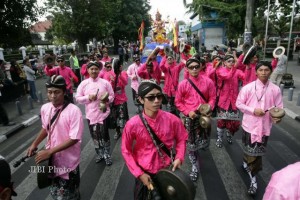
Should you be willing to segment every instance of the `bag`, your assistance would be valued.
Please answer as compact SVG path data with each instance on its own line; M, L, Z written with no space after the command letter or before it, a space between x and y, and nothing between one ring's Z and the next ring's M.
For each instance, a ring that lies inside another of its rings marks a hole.
M108 128L111 129L116 129L117 125L117 111L115 107L113 106L111 106L110 109L110 113L108 117L107 124L108 122Z

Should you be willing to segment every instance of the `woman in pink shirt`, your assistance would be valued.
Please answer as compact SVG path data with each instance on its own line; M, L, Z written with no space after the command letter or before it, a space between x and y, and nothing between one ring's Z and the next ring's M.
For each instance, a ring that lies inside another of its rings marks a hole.
M87 63L83 64L80 70L81 75L85 78L83 79L85 79L89 78L89 74L87 68L88 63L92 61L92 62L96 60L95 59L94 54L89 54Z
M79 167L81 148L81 142L83 131L83 121L82 114L79 108L65 99L66 89L66 82L61 75L54 75L47 81L46 85L48 98L50 102L45 104L41 108L41 114L42 128L39 134L29 148L27 155L32 156L36 151L39 144L46 138L47 138L45 149L37 152L35 159L36 163L39 163L45 160L51 159L51 164L56 170L53 171L51 179L50 192L53 199L79 199L80 197L79 189L80 179Z
M164 96L161 87L153 81L145 80L140 85L138 89L139 100L144 106L144 112L133 117L126 123L122 136L122 140L121 151L124 159L129 170L136 179L135 183L134 196L134 200L146 200L149 192L150 186L156 173L161 169L168 167L171 163L173 166L172 168L173 172L176 168L180 167L184 160L185 154L185 145L187 138L187 133L180 119L173 115L160 109ZM175 149L176 155L171 159L167 153L161 148L157 148L142 120L144 120L162 142L168 150Z
M216 146L220 148L223 146L222 142L223 134L227 133L226 134L228 143L232 145L232 137L234 133L238 131L240 124L239 114L238 110L236 106L236 101L239 91L239 80L244 80L244 73L240 70L236 69L235 60L233 54L227 54L224 58L224 67L220 68L217 72L217 76L221 83L221 85L218 89L219 93L219 97L217 113L217 137Z
M272 72L272 67L270 62L262 61L256 66L257 79L243 87L239 93L236 103L237 108L244 113L242 123L243 133L242 138L244 155L243 158L243 166L250 178L250 186L247 192L251 195L255 195L257 190L256 176L261 169L262 171L262 156L265 155L268 138L271 133L272 123L278 123L282 119L271 117L269 110L274 107L283 108L283 102L280 88L268 80Z
M117 140L121 135L121 133L125 125L129 118L128 112L127 101L128 99L125 90L125 88L128 83L128 76L126 72L127 71L122 71L122 67L121 63L119 59L114 59L112 64L114 69L115 77L113 88L115 96L114 101L112 105L112 112L115 112L116 122L116 134L114 135L114 139Z
M199 171L199 165L198 161L199 157L199 149L205 149L209 147L210 137L210 128L204 128L200 126L199 118L200 114L199 109L202 104L209 104L212 110L214 108L216 96L215 90L213 88L215 87L213 83L210 79L205 76L199 75L202 63L196 58L193 57L186 61L186 67L189 73L189 78L184 80L179 83L178 88L175 99L175 104L179 111L184 114L184 124L189 134L187 145L187 149L189 150L189 158L192 165L192 169L190 175L192 181L196 181L198 177ZM194 88L192 84L194 84L196 88L198 88L199 92Z
M166 55L167 59L164 59L168 61L167 62L163 61L160 63L160 67L161 71L165 74L165 79L164 86L163 90L167 97L168 102L167 107L167 111L172 113L178 116L179 118L179 113L175 105L174 100L176 95L179 79L179 75L182 69L183 69L185 65L182 61L177 65L172 54L168 54L170 55Z
M108 56L108 54L107 50L103 50L103 58L100 60L104 63L107 62L111 62L112 60L112 58Z

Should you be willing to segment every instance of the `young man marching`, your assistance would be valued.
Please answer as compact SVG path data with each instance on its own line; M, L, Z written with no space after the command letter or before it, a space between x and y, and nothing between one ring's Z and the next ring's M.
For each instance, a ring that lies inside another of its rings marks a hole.
M50 187L50 193L53 198L57 200L62 199L80 199L79 187L80 181L79 165L81 148L80 148L83 130L83 123L82 114L79 108L73 104L68 102L68 98L65 98L66 92L66 83L63 77L59 75L53 75L46 84L48 98L50 102L43 105L41 111L42 128L38 136L29 148L27 155L32 156L35 152L39 144L47 137L47 141L45 149L38 152L35 158L37 164L44 160L51 159L51 163L53 167L60 170L54 170L52 177L52 183Z
M197 59L193 57L186 61L186 67L189 74L188 78L179 83L178 90L176 94L175 100L175 104L179 111L184 114L184 123L187 130L189 134L189 138L187 143L187 147L189 151L189 158L192 165L190 176L193 181L197 180L199 172L199 165L198 161L199 157L199 153L198 150L207 148L209 146L210 136L210 128L201 128L199 121L199 109L202 104L209 104L212 111L215 104L216 95L213 82L208 77L204 75L199 75L202 63Z
M273 107L283 108L283 102L280 88L271 82L269 78L272 72L272 68L271 63L262 60L256 67L256 71L257 79L242 88L237 98L236 105L239 110L244 113L242 122L243 134L242 138L244 155L243 160L243 167L250 177L250 186L247 192L251 195L255 195L257 190L256 176L262 169L262 157L266 152L267 142L271 133L272 123L277 123L282 119L271 117L269 110Z
M88 71L90 77L81 82L77 89L76 97L76 101L81 104L85 104L85 110L91 136L93 140L97 156L96 157L96 163L98 163L104 159L107 166L110 166L112 163L110 152L110 140L108 127L107 122L107 118L110 112L109 103L112 103L114 98L114 93L111 84L107 81L98 77L100 68L99 64L96 62L90 62L87 66ZM104 110L100 110L99 106L102 95L108 92L108 100L104 103L106 107Z

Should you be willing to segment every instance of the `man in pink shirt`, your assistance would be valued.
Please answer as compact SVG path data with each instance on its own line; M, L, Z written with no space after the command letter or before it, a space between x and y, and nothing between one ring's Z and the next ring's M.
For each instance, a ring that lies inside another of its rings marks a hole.
M60 75L65 79L67 86L67 90L66 90L68 98L69 98L71 103L73 103L73 96L72 79L76 84L78 81L78 79L70 67L65 66L65 60L63 56L57 56L58 67L51 68L51 69L47 67L46 65L45 70L48 76L56 75Z
M242 138L244 155L243 158L243 166L250 178L250 186L248 192L251 195L255 195L257 188L256 176L259 171L262 170L262 156L266 153L267 142L271 132L272 123L278 123L281 119L272 117L268 111L274 107L283 108L283 102L280 88L271 82L269 80L272 70L271 62L261 61L256 67L257 80L253 81L242 88L237 98L236 105L239 110L244 113L242 122L243 134Z
M77 102L85 105L85 110L91 136L93 140L96 153L96 163L98 163L104 159L107 166L110 166L112 163L110 152L110 140L108 126L107 122L107 118L110 112L109 103L112 103L114 99L114 93L111 84L107 81L103 79L98 77L100 67L97 62L90 62L87 67L90 77L81 82L77 89L76 98L75 96ZM106 110L99 110L100 99L102 95L108 92L108 101L104 102L106 105Z
M151 80L144 80L140 85L138 89L139 100L144 106L144 112L133 117L126 123L122 136L122 140L121 151L129 170L136 179L135 183L134 198L136 200L146 200L148 196L148 191L150 190L154 175L161 169L168 167L171 163L173 165L172 170L180 167L183 162L185 154L185 145L187 138L187 133L180 119L173 115L160 109L164 96L161 87ZM162 148L158 148L155 144L146 127L143 123L143 120L148 125L167 148L166 153ZM169 157L167 150L171 151L172 147L176 150L176 155Z
M269 183L265 191L265 193L263 197L263 200L299 200L300 198L300 162L296 162L296 163L288 165L288 166L278 171L273 174Z
M79 108L65 99L66 87L66 83L63 77L59 75L53 75L46 84L48 98L50 102L43 105L41 109L41 114L42 128L39 134L30 147L29 147L27 155L30 156L34 155L39 144L47 137L47 142L44 150L40 150L36 155L35 160L37 164L44 160L51 159L51 164L55 170L47 172L51 175L52 183L50 187L50 193L53 199L80 199L79 189L80 177L79 168L81 147L80 149L83 130L83 123L82 114Z
M125 88L128 83L128 76L126 72L127 71L122 71L122 67L121 63L119 59L114 59L113 61L113 65L115 76L116 77L114 83L113 88L115 96L114 101L112 107L112 112L115 112L116 130L116 134L114 135L114 139L117 140L121 135L123 129L125 125L129 118L128 112L127 101L128 99L125 90Z
M175 104L177 108L184 116L184 124L189 134L189 138L187 144L187 148L189 152L189 158L192 165L192 169L190 175L192 181L196 181L198 177L199 171L199 149L205 149L209 146L210 138L210 128L204 128L200 125L199 120L200 114L199 109L202 104L209 104L212 110L214 107L216 98L216 94L214 88L214 83L207 77L203 75L200 75L201 64L199 60L193 57L186 61L186 67L189 73L189 78L184 80L179 83L178 88L175 99ZM195 86L199 91L199 92L193 87Z
M217 137L216 146L220 148L223 146L222 139L223 141L223 135L226 134L228 144L232 144L232 137L238 130L240 126L239 112L236 106L236 101L239 91L239 80L244 80L244 73L240 70L236 68L234 56L231 54L226 54L224 58L224 67L220 68L217 72L217 79L222 83L218 89L219 93L219 99L217 107Z
M138 76L145 80L148 80L153 79L159 84L160 84L161 76L161 71L159 67L157 60L156 62L156 57L152 58L149 62L145 62L138 70Z
M140 77L138 75L138 70L141 66L140 59L138 55L134 55L133 57L134 63L129 66L127 70L128 77L131 79L131 83L132 93L133 101L136 102L137 97L137 93L140 80Z
M182 61L177 65L172 54L173 53L166 55L166 59L160 63L160 67L161 71L165 74L165 79L164 86L163 90L167 97L168 102L167 107L167 111L172 112L170 113L177 115L179 118L179 113L177 109L176 108L174 101L176 95L179 79L179 75L182 69L183 69L185 65Z

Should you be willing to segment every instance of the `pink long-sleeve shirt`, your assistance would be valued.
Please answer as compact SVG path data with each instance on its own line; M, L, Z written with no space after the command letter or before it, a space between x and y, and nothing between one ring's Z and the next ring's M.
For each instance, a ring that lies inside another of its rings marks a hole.
M165 76L165 79L164 86L163 90L166 95L170 97L175 97L178 85L179 79L179 75L182 69L184 68L185 64L181 62L177 66L175 62L170 65L168 62L162 62L160 66L161 71L164 72Z
M48 136L47 137L46 149L50 149L55 147L65 142L70 139L74 140L78 140L78 142L66 149L56 153L52 157L52 162L55 167L62 170L54 170L54 177L59 176L67 180L69 179L68 173L73 170L78 166L80 162L81 142L83 131L83 121L82 114L79 108L73 104L70 103L60 114L59 116L53 124L50 129L52 131L47 131ZM62 106L55 108L52 103L45 103L41 108L41 117L42 125L43 129L47 130L47 126L54 115L58 109L62 108Z
M111 62L112 58L111 60L111 57L107 56L108 57L104 57L100 60L105 64L105 62Z
M84 77L84 79L86 79L90 77L88 72L87 69L87 64L83 64L80 70L80 72Z
M129 120L126 124L122 134L122 138L121 151L124 158L127 166L130 172L137 178L143 174L144 170L152 174L156 174L159 170L166 167L170 165L171 160L165 152L161 150L164 156L164 163L157 150L153 142L149 133L138 115L136 115ZM158 137L166 146L169 150L173 145L175 140L176 148L175 146L176 154L175 159L180 159L181 162L183 162L185 154L187 136L188 136L186 131L181 121L176 116L164 111L159 110L157 116L153 119L149 117L143 113L143 114L149 125L151 127Z
M113 88L115 96L114 101L114 105L119 105L124 103L127 102L128 99L126 95L125 88L128 83L128 76L126 72L124 71L122 71L118 77L116 88L114 84Z
M202 93L206 99L208 101L207 102L201 97L189 82L187 79L185 79L179 83L177 92L175 98L175 104L179 111L183 113L186 117L192 111L196 111L198 107L202 104L204 104L208 103L211 107L211 109L213 109L215 105L216 95L215 87L213 82L208 77L199 75L198 77L193 77L191 76L189 77L191 80Z
M109 106L107 106L107 110L104 114L99 108L100 98L103 93L108 92L109 96L109 103L112 103L114 99L114 93L111 84L107 81L103 79L97 77L96 79L90 78L86 79L80 83L80 84L77 89L76 97L75 97L77 102L81 104L85 104L86 119L90 120L90 125L98 123L103 124L103 122L108 116L110 112ZM98 90L97 100L95 101L90 101L89 99L89 95L92 94L96 94L97 92Z
M72 94L73 92L72 87L72 83L71 78L73 78L74 82L78 82L78 78L77 77L72 70L72 69L66 66L60 67L56 67L49 69L47 65L45 68L45 70L48 76L56 75L60 75L65 79L67 87Z
M221 70L217 70L217 76L221 83L219 94L219 99L218 106L223 109L228 110L231 104L232 109L236 110L237 108L235 104L236 104L236 100L239 92L239 80L243 80L244 78L244 73L240 70L239 70L234 67L230 69L225 67L223 67L219 69Z
M242 63L242 62L244 58L244 54L241 54L238 59L237 62L237 68L243 71L245 75L244 81L243 82L243 86L247 85L247 84L256 80L257 78L256 74L256 70L255 68L257 64L258 63L250 63L247 69L247 66Z
M262 138L264 135L269 136L271 131L272 124L272 120L270 116L269 112L266 112L264 116L255 116L254 113L255 108L260 108L265 111L269 109L274 106L281 108L283 108L283 102L281 93L280 88L276 85L269 81L265 85L258 79L253 82L248 84L242 88L237 98L236 105L239 110L244 113L242 122L242 126L245 131L251 134L251 143L258 142L262 142Z
M269 183L265 191L265 193L263 197L263 200L299 200L300 198L300 162L296 162L296 163L288 165L288 166L278 171L273 174Z
M113 88L115 79L116 76L113 70L110 70L108 71L104 68L100 71L99 76L99 77L108 81L112 86Z
M147 79L147 80L151 79L155 79L159 85L160 83L161 75L161 71L159 67L157 62L155 61L151 62L153 63L153 71L150 73L148 72L146 67L146 63L142 64L142 65L138 70L138 76L142 78L143 79Z
M141 64L137 65L138 64L134 63L130 65L127 70L128 77L131 79L131 88L135 90L137 92L138 92L138 88L140 80L140 77L138 75L138 70L141 66ZM134 80L133 81L133 77L138 77Z

